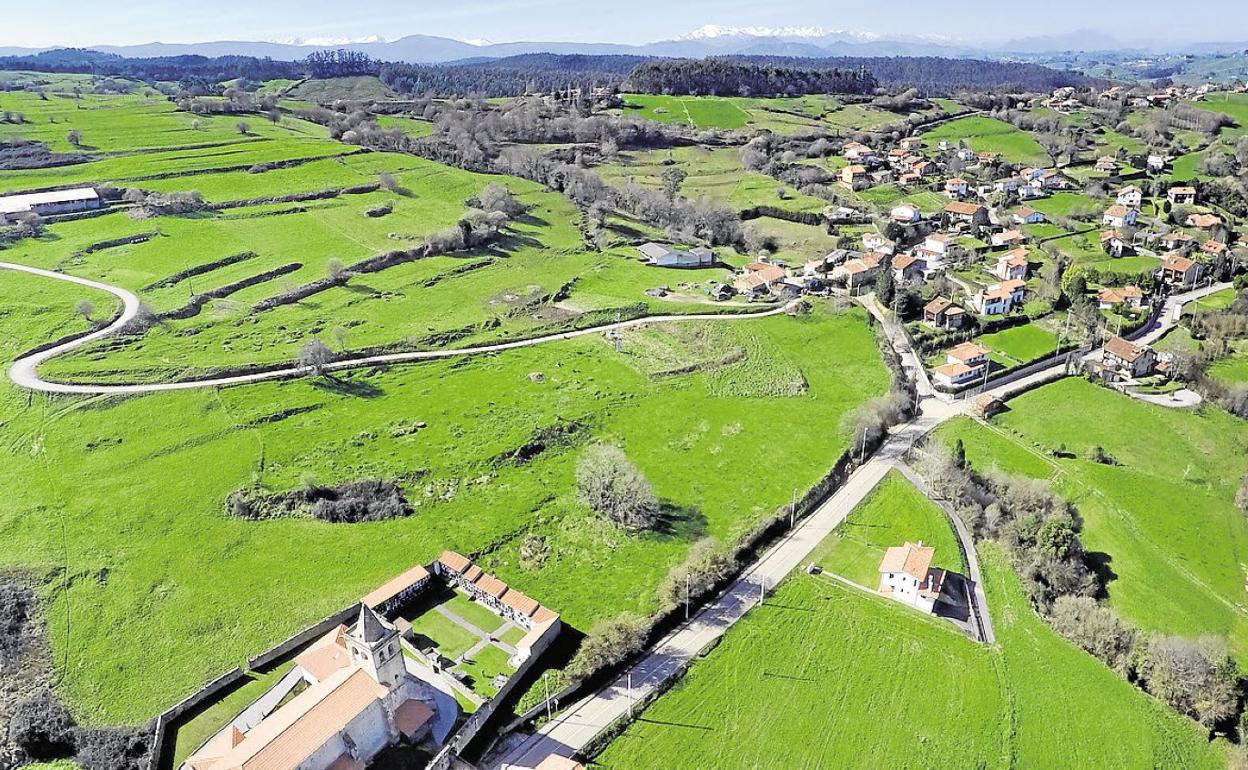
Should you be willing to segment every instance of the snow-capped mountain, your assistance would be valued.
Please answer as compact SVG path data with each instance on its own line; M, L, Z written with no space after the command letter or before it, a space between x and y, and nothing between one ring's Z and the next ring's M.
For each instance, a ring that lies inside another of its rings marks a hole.
M878 34L867 32L855 32L839 30L827 30L818 26L789 26L776 28L756 26L739 27L714 24L708 24L683 35L678 36L675 40L688 41L749 37L756 38L772 38L788 40L821 39L833 38L841 40L865 42L880 39Z

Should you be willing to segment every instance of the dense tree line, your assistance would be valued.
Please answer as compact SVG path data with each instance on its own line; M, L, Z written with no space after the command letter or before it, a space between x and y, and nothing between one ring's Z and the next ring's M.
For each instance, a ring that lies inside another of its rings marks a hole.
M374 75L378 74L381 64L362 52L340 49L313 52L306 57L304 63L308 76L315 78L329 78Z
M530 54L501 59L452 65L422 65L391 63L381 66L380 74L381 81L398 93L448 97L472 94L488 97L502 97L533 93L580 91L586 101L598 87L609 93L617 91L627 76L645 58L636 56L603 56Z
M813 59L786 57L739 57L739 59L755 63L814 68L867 69L883 88L917 88L926 95L946 95L961 91L1004 91L1047 92L1059 87L1092 85L1096 82L1079 73L1057 70L1039 65L1015 62L934 57L836 57Z
M636 67L627 78L626 89L655 94L749 96L795 96L809 94L871 94L877 87L876 79L865 68L847 69L836 67L810 67L802 63L782 64L745 62L734 58L715 57L702 59L647 60Z
M272 59L243 56L208 57L192 55L146 58L130 58L83 49L60 49L28 56L14 57L0 57L0 70L18 70L53 73L81 73L149 81L179 81L189 76L196 76L217 82L242 78L258 81L283 78L295 79L303 76L305 65L301 63L277 61Z

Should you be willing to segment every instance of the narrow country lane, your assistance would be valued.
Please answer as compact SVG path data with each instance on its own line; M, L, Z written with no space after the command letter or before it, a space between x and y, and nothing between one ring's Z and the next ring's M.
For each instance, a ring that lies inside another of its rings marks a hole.
M111 293L123 301L123 313L107 327L38 352L20 357L9 367L8 376L19 387L46 393L86 395L139 394L237 385L305 376L317 373L313 367L295 366L247 374L222 377L212 377L168 383L134 384L74 384L50 382L39 376L36 368L47 361L116 332L138 314L139 298L127 290L93 281L46 270L0 261L0 270L11 270L68 282ZM793 303L755 312L734 314L678 314L651 316L533 338L454 349L395 353L341 359L321 367L321 372L339 371L368 366L456 358L494 353L591 335L661 323L685 321L725 321L758 319L786 313Z

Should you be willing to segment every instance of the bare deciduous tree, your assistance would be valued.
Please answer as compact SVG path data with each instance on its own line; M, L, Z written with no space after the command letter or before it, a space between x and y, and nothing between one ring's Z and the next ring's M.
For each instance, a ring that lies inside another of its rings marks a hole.
M334 357L332 352L326 344L318 339L311 339L306 342L299 351L297 362L299 366L309 369L318 374L323 373L324 367L332 361Z
M610 521L628 530L637 531L653 527L658 520L659 503L649 483L619 448L611 445L599 444L586 449L577 466L576 479L579 499Z

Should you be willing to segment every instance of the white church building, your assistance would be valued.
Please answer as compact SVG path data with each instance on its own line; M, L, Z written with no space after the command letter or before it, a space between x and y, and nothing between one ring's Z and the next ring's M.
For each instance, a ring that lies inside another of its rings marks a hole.
M335 627L296 658L296 670L307 687L253 723L235 721L184 761L184 770L360 770L383 749L401 741L417 744L429 734L435 713L428 700L428 687L407 672L398 631L366 604L361 604L355 624Z
M934 548L907 542L904 546L888 548L879 567L880 579L879 592L901 602L930 613L939 598L945 577L945 570L930 567L934 556Z

